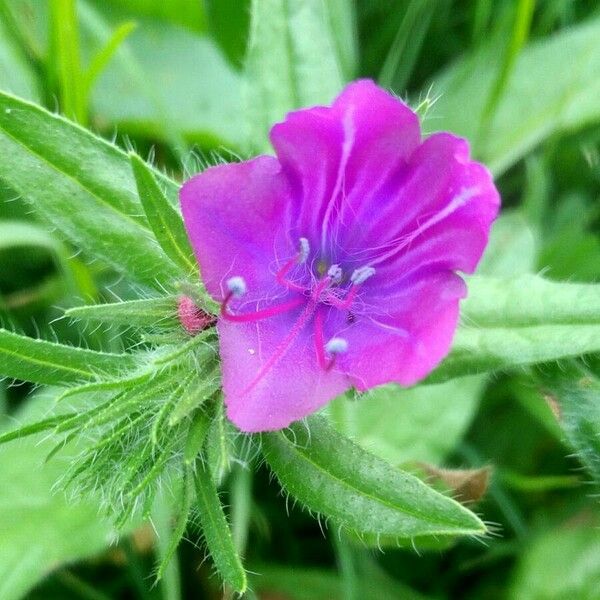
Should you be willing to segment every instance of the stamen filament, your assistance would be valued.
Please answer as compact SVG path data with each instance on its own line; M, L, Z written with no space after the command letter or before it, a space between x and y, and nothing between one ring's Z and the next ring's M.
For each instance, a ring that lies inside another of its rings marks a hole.
M325 355L324 347L325 345L323 331L323 317L322 310L317 310L314 323L314 335L315 349L318 363L320 368L324 370L328 370L328 362Z
M347 350L347 343L345 339L341 338L332 338L326 343L324 342L323 319L323 310L317 310L314 323L314 335L315 349L318 363L320 368L327 372L331 371L335 365L336 361L337 355ZM327 360L326 351L330 354L331 358Z
M226 296L221 305L221 315L224 319L235 322L251 322L269 318L274 316L291 310L305 303L307 299L299 297L281 304L272 306L268 308L249 313L239 314L233 314L228 311L228 305L234 294L230 291Z
M358 289L358 285L353 285L343 300L339 299L339 298L332 294L328 296L327 301L333 306L341 310L346 310L350 308L356 296Z
M298 291L304 291L305 288L286 279L285 278L292 268L298 261L296 257L286 262L276 275L276 279L279 284L290 289Z

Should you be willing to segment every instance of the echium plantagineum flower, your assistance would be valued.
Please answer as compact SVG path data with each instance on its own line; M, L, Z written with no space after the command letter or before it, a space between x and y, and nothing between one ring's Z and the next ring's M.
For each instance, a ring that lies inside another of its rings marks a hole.
M417 115L402 102L370 81L362 80L348 85L330 107L315 107L293 112L271 129L270 137L276 156L261 156L244 162L213 167L185 182L180 194L183 217L207 290L222 305L218 324L224 395L229 418L243 431L252 432L279 429L311 413L352 386L361 391L392 381L408 387L426 376L448 353L459 316L459 301L466 296L466 285L456 272L473 273L487 243L490 227L499 209L499 195L486 168L470 159L468 142L448 133L436 133L422 140Z

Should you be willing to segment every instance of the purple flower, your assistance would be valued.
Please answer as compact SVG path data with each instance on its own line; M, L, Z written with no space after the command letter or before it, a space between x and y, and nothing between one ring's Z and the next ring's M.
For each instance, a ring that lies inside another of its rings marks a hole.
M316 107L293 112L272 128L270 136L277 157L263 156L240 163L213 167L185 182L180 195L184 220L208 291L222 306L218 322L225 400L229 418L243 431L276 430L311 413L352 386L361 391L390 381L409 386L426 376L447 354L457 325L460 299L466 296L466 285L455 272L473 273L487 242L490 227L499 210L499 195L486 168L470 160L468 142L448 133L437 133L422 141L417 116L405 104L367 80L349 84L330 107Z

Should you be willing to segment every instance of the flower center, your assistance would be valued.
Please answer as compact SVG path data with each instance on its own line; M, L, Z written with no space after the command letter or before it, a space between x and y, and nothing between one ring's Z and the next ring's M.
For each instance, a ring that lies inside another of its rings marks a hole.
M327 371L331 370L335 364L337 356L346 352L348 348L348 341L336 335L325 342L324 335L324 312L329 307L348 312L347 323L354 323L355 316L350 310L363 283L375 274L375 269L370 266L364 266L353 270L349 277L340 265L316 261L316 277L306 269L310 255L310 246L307 238L300 238L298 253L285 263L275 275L276 283L295 293L290 300L248 313L231 312L230 308L231 302L244 296L248 290L243 276L233 276L226 281L227 291L221 305L221 315L223 319L234 322L251 322L270 318L303 306L305 307L290 330L293 336L288 335L284 341L286 347L275 353L282 355L307 323L312 319L314 326L314 336L316 356L320 367ZM303 264L305 267L302 280L295 280L290 277L295 269Z

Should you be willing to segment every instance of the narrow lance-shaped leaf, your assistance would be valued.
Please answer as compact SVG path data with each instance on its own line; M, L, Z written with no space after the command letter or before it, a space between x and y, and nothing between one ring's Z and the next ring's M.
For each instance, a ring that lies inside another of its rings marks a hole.
M342 84L341 66L336 53L336 45L324 3L319 0L254 0L252 4L250 36L246 61L245 84L246 113L248 120L250 148L268 149L267 132L272 124L282 119L286 112L304 106L329 102L340 91Z
M401 471L364 450L334 430L323 417L311 417L307 425L298 422L286 430L262 435L262 445L265 458L286 491L310 509L359 534L378 534L406 538L424 535L480 535L486 532L485 526L478 517L455 501L435 491L414 476Z
M493 115L482 144L474 148L475 155L481 158L496 175L503 173L540 142L555 134L562 134L577 130L597 121L600 115L600 104L597 100L600 93L600 18L594 18L527 45L518 57ZM440 97L431 112L430 126L438 130L449 130L476 141L488 98L499 72L490 65L498 65L496 45L485 44L474 55L468 56L434 78L436 95ZM552 76L548 77L548 65L553 65Z
M192 465L201 451L207 436L211 422L208 413L199 408L194 415L187 434L184 452L184 460L187 465Z
M193 474L192 469L188 467L185 470L180 495L176 504L176 515L174 527L171 532L163 531L163 534L170 534L166 540L162 535L158 539L158 548L160 560L156 576L157 580L161 580L166 574L171 561L175 555L180 542L185 532L189 515L192 505L194 493ZM166 519L167 523L165 529L168 527L169 519Z
M49 15L50 19L51 47L50 55L54 63L53 67L59 90L62 112L68 116L83 124L87 121L87 106L85 102L80 59L80 49L78 21L75 0L49 0Z
M164 254L151 233L137 197L137 191L127 155L114 146L72 123L39 107L0 92L0 177L34 206L36 213L48 220L66 237L93 257L100 259L139 282L161 289L172 284L175 274L172 263ZM161 176L168 197L175 201L178 187L171 181Z
M600 324L600 285L592 284L581 284L551 281L535 275L523 275L513 278L471 277L468 282L469 295L463 302L461 308L463 320L470 325L490 327L523 327L535 325L577 325Z
M247 585L246 574L234 545L230 530L220 502L216 488L207 465L200 460L196 472L196 489L198 504L198 515L202 528L206 543L214 562L225 584L230 586L233 590L241 594L245 592Z
M59 385L94 379L102 374L119 373L135 365L135 356L127 354L113 354L72 347L47 341L31 338L0 329L0 376L9 377L40 384Z
M131 153L130 157L132 169L135 177L139 197L150 226L155 236L166 255L187 274L195 272L197 267L189 240L184 227L182 218L165 196L148 167L138 155Z
M113 32L110 38L106 43L104 47L99 50L93 58L84 76L85 101L89 102L90 92L96 80L110 61L116 51L126 38L131 33L137 28L137 22L129 21L118 26Z
M554 399L558 403L559 411L558 419L567 441L577 454L579 459L594 479L595 483L600 487L600 381L592 372L574 364L555 370L550 376L540 373L540 379L543 389L549 390Z
M463 324L457 332L450 354L427 379L427 383L434 383L465 375L507 369L567 358L600 351L600 285L588 284L553 283L532 275L525 275L513 280L493 279L478 277L471 278L469 286L469 297L463 302L462 311Z
M71 318L103 322L112 324L135 327L172 327L176 325L177 301L175 296L165 296L167 297L136 300L105 304L80 306L67 309L64 314Z

